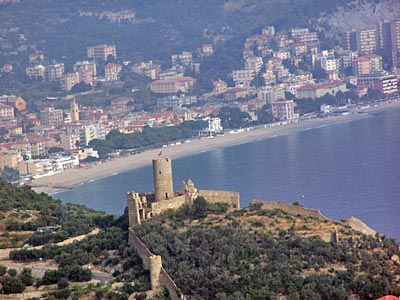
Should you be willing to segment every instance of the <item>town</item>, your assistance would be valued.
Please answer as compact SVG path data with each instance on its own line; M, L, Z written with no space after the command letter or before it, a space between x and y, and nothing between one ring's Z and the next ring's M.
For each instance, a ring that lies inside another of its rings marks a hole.
M51 93L39 101L31 101L22 94L0 96L0 169L6 178L14 181L20 178L31 179L63 172L108 158L134 154L143 149L165 146L170 142L179 144L195 136L212 136L223 133L224 129L235 130L251 126L279 122L296 122L302 118L325 117L336 114L345 114L348 108L354 106L363 107L372 101L381 100L390 101L398 96L400 57L400 20L383 20L374 28L359 30L355 29L341 34L340 44L327 46L321 39L320 34L307 28L294 28L284 31L276 31L273 26L265 26L260 33L246 37L242 50L242 68L233 70L223 78L213 78L211 86L199 81L203 62L214 55L215 43L204 44L195 52L184 51L171 56L169 67L165 68L154 60L135 62L119 59L116 44L103 44L87 47L85 56L71 66L55 61L49 61L40 51L26 56L29 62L24 75L28 80L53 84L63 90L64 96L54 97ZM198 121L189 135L157 139L146 143L131 142L108 144L111 135L117 138L142 133L150 129L178 127L185 123ZM108 12L90 17L106 18L111 22L136 19L134 11L122 11L115 13ZM145 80L146 94L125 83L130 76L138 76ZM13 64L8 63L1 66L1 76L15 72ZM106 89L109 101L102 101L101 97ZM26 39L22 33L18 38L23 46Z

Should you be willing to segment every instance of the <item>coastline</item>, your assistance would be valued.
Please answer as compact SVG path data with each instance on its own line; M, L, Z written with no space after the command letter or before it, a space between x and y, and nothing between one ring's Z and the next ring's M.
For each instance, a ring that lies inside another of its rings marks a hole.
M358 120L370 117L368 113L400 107L400 102L384 103L375 107L373 106L362 110L362 114L357 113L357 109L352 109L350 115L310 119L278 126L268 127L265 128L262 126L252 130L246 130L233 134L225 133L225 135L212 138L193 139L188 143L149 150L130 156L112 159L104 163L101 163L85 168L74 169L67 172L36 179L32 182L32 189L39 193L43 192L52 194L64 190L73 188L79 184L114 175L114 174L150 165L153 158L158 156L161 150L163 155L174 159L195 154L201 152L210 151L219 148L223 148L243 143L299 132L316 128Z

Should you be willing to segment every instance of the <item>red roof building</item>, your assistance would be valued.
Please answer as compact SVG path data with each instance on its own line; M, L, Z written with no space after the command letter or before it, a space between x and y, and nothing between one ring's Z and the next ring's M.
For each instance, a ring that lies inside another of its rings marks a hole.
M389 295L382 297L376 300L400 300L400 298L399 298L395 296Z

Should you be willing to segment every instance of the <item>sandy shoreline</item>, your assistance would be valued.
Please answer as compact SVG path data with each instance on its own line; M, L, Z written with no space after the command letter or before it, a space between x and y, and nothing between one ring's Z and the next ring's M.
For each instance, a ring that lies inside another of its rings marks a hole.
M158 156L161 150L164 157L169 157L173 159L219 148L231 146L241 143L249 142L261 139L271 138L275 136L294 133L309 129L363 119L369 116L368 114L359 114L354 110L354 114L324 118L319 118L278 126L262 128L231 134L227 133L223 136L219 136L211 139L205 138L192 140L188 143L145 151L139 154L113 159L103 163L84 168L75 169L68 172L37 179L32 183L32 188L38 192L53 193L65 189L70 189L77 185L91 180L150 165L152 159ZM371 107L362 111L364 112L372 112L385 109L389 109L400 106L399 100L398 102L383 104L376 107Z

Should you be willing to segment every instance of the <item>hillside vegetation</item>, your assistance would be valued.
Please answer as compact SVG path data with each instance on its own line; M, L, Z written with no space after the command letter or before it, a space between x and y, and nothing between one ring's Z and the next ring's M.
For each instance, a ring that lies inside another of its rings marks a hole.
M350 295L355 299L372 300L387 294L400 294L399 282L400 270L398 246L395 241L380 235L366 235L353 229L346 223L330 221L320 217L308 217L298 214L291 214L279 209L266 209L261 202L254 202L247 208L230 212L226 204L211 204L199 196L192 206L185 206L175 211L168 211L135 227L135 232L153 253L161 255L164 267L188 299L288 299L347 300ZM168 299L162 290L154 294L150 293L149 272L143 269L140 258L128 244L128 213L115 220L111 217L83 207L65 206L46 195L33 193L29 188L18 188L1 181L2 214L18 213L17 219L23 213L34 219L54 220L54 224L61 224L63 230L68 222L87 225L105 225L100 233L77 242L63 246L48 244L39 249L21 249L10 252L10 258L20 263L35 264L43 260L58 266L58 270L47 270L42 279L34 278L35 286L47 285L45 299L124 299ZM96 285L86 284L79 288L71 283L90 281L92 268L110 273L115 278L109 283ZM5 282L19 282L20 278L9 274L0 278ZM17 224L28 223L21 216ZM58 284L56 289L51 288L51 284Z
M0 248L17 247L27 243L33 246L41 245L50 242L59 242L73 236L87 233L96 226L106 226L112 221L114 217L103 212L92 210L81 205L71 204L63 204L59 201L44 193L38 194L29 187L24 187L18 188L11 184L0 178ZM37 232L38 228L47 226L61 226L54 231L42 232Z
M346 300L353 293L357 299L375 299L389 293L400 294L399 284L400 264L391 258L397 258L398 249L394 240L382 237L364 235L343 224L314 218L291 215L278 209L270 210L261 209L261 205L254 205L236 212L226 213L214 209L210 210L204 202L196 202L194 209L183 209L146 222L134 229L152 252L162 256L164 266L180 288L192 299L276 299L280 295L290 299ZM334 242L324 241L327 234L331 234L336 227L338 240Z
M137 60L150 59L167 60L171 54L184 50L195 50L203 43L219 39L242 38L246 35L258 31L265 25L273 25L280 29L296 26L308 26L322 14L331 15L338 7L347 6L358 1L302 0L268 1L254 0L218 0L196 1L178 0L150 1L127 0L119 1L112 0L100 1L76 0L70 1L27 0L16 3L1 4L0 15L1 36L15 48L20 47L22 33L26 40L22 44L31 46L29 51L43 51L47 59L62 60L70 65L86 56L86 47L103 43L116 43L120 58ZM98 15L105 12L117 12L124 10L135 11L135 19L130 21L123 20L118 23L112 23ZM14 58L5 56L0 63L4 63ZM26 63L27 58L16 66ZM368 3L373 1L363 1Z

